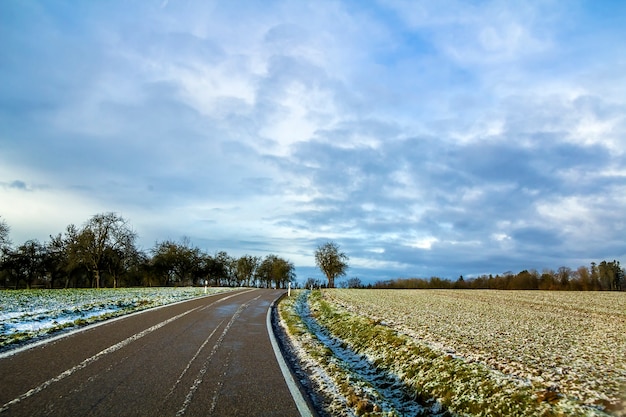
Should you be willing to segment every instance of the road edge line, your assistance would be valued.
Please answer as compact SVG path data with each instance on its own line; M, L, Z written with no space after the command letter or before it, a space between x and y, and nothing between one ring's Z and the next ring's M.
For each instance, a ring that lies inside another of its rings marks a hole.
M26 341L23 345L19 345L0 353L0 359L4 359L19 353L51 343L78 333L82 332L120 320L136 315L172 306L186 302L203 298L226 294L239 291L239 288L231 291L226 291L210 294L202 295L198 297L177 301L169 304L165 304L129 313L95 322L82 326L59 331L60 333L50 336L45 336L38 340L31 342ZM243 293L256 290L253 288L239 293Z
M72 375L76 372L95 362L106 355L117 351L170 323L200 308L201 307L195 307L152 326L140 332L134 334L121 341L102 350L94 355L87 358L78 364L66 370L55 377L51 378L1 406L0 407L0 414L7 410L13 405L18 403L42 391L51 385L64 379Z
M271 344L273 348L275 355L284 378L301 417L313 417L313 414L310 409L308 403L303 396L283 356L274 333L271 319L272 311L275 309L276 303L282 296L274 300L269 307L266 317L266 324Z

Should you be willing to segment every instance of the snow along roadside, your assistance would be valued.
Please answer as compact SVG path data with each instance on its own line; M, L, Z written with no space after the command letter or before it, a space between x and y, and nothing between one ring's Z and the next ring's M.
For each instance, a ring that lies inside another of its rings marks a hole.
M42 336L34 335L33 338L38 338L38 340L32 341L25 341L14 346L8 345L3 347L4 351L0 352L0 359L6 358L24 351L50 343L77 333L129 317L151 311L183 303L195 299L203 298L223 294L237 289L230 290L225 288L224 291L215 292L208 294L185 299L171 303L148 308L123 314L110 318L106 318L102 320L82 326L58 330L59 333L51 336Z
M344 342L332 336L313 316L309 308L308 297L310 292L300 292L292 299L281 301L281 325L290 342L292 353L297 359L299 367L312 391L312 400L321 415L326 416L356 417L365 414L375 416L433 416L442 415L442 411L438 403L425 404L418 402L414 396L408 395L397 378L379 369L363 356L356 353Z
M457 414L483 416L497 414L505 416L534 415L610 416L598 408L584 406L573 398L558 394L549 397L528 382L509 378L497 371L475 363L468 363L463 360L420 344L390 327L348 312L331 303L320 292L308 293L299 294L297 301L281 302L281 317L303 366L312 379L322 380L322 387L332 399L332 409L326 408L329 414L350 416L373 412L373 415L406 415L404 410L396 408L396 402L387 397L388 390L404 392L425 407L422 411L410 412L407 415L453 415ZM372 367L361 373L359 359ZM383 379L381 384L378 377L371 378L372 371ZM349 406L350 410L340 409L342 404Z
M272 322L272 314L276 314L276 304L280 297L273 301L268 310L266 318L266 324L271 344L275 355L286 383L300 413L301 417L314 417L296 382L295 381L283 356L273 329Z

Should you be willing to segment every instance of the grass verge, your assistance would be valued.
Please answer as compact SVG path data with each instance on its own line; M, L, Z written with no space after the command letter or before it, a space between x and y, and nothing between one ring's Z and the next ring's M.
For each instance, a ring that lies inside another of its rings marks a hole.
M541 386L518 378L513 378L479 363L471 362L434 349L419 343L380 322L352 314L329 302L324 297L323 292L317 291L310 293L302 293L295 299L280 304L281 317L293 338L308 341L302 346L332 377L345 405L351 408L356 415L401 415L392 407L386 407L382 390L368 391L361 377L341 358L336 357L328 340L333 340L363 358L391 381L396 381L395 390L425 406L424 414L475 416L606 416L610 415L598 409L580 404L575 398L568 397L550 387ZM312 328L311 319L318 325L319 329ZM302 308L301 303L306 303L308 311ZM311 316L305 319L303 312Z

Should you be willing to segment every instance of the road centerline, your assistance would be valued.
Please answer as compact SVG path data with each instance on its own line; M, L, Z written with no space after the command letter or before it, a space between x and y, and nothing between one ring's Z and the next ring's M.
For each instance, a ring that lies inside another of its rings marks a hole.
M211 360L221 345L224 338L241 313L243 311L249 306L252 301L255 301L260 298L260 295L241 305L233 315L221 334L197 375L186 396L181 408L177 411L176 416L180 416L184 415L192 400L195 393L201 384L211 362Z
M80 370L95 362L108 354L112 353L149 334L172 322L181 318L201 307L195 307L150 327L123 340L109 347L86 359L77 365L48 380L36 387L26 392L3 405L0 409L0 413L7 411L12 406L42 391L51 385L68 377Z
M209 335L198 349L191 359L188 362L186 366L177 379L168 393L163 400L164 404L174 392L176 388L180 383L183 378L191 366L195 361L201 352L208 343L213 336L221 325L222 325L224 321L223 319Z
M67 415L90 415L94 417L122 416L145 417L182 415L186 416L231 415L291 417L300 414L274 356L267 334L272 330L265 325L269 306L281 295L282 290L264 289L243 289L235 294L224 295L217 299L190 300L186 305L177 304L172 309L156 309L143 315L130 315L127 320L116 320L107 325L95 327L89 332L80 332L44 347L25 351L8 359L0 360L0 397L1 416L26 417L36 415L62 416Z

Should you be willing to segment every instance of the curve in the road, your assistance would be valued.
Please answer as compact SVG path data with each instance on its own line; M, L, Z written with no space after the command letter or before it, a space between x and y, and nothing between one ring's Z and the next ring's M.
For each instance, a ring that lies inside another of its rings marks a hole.
M308 403L305 399L288 366L284 358L277 339L274 333L272 322L272 315L274 311L277 300L273 301L267 312L266 323L270 339L278 364L292 396L295 402L301 417L314 417Z
M54 340L0 357L0 415L112 415L155 416L238 415L313 416L285 364L273 332L270 317L273 303L285 292L253 289L229 294L219 294L131 315L90 327Z

